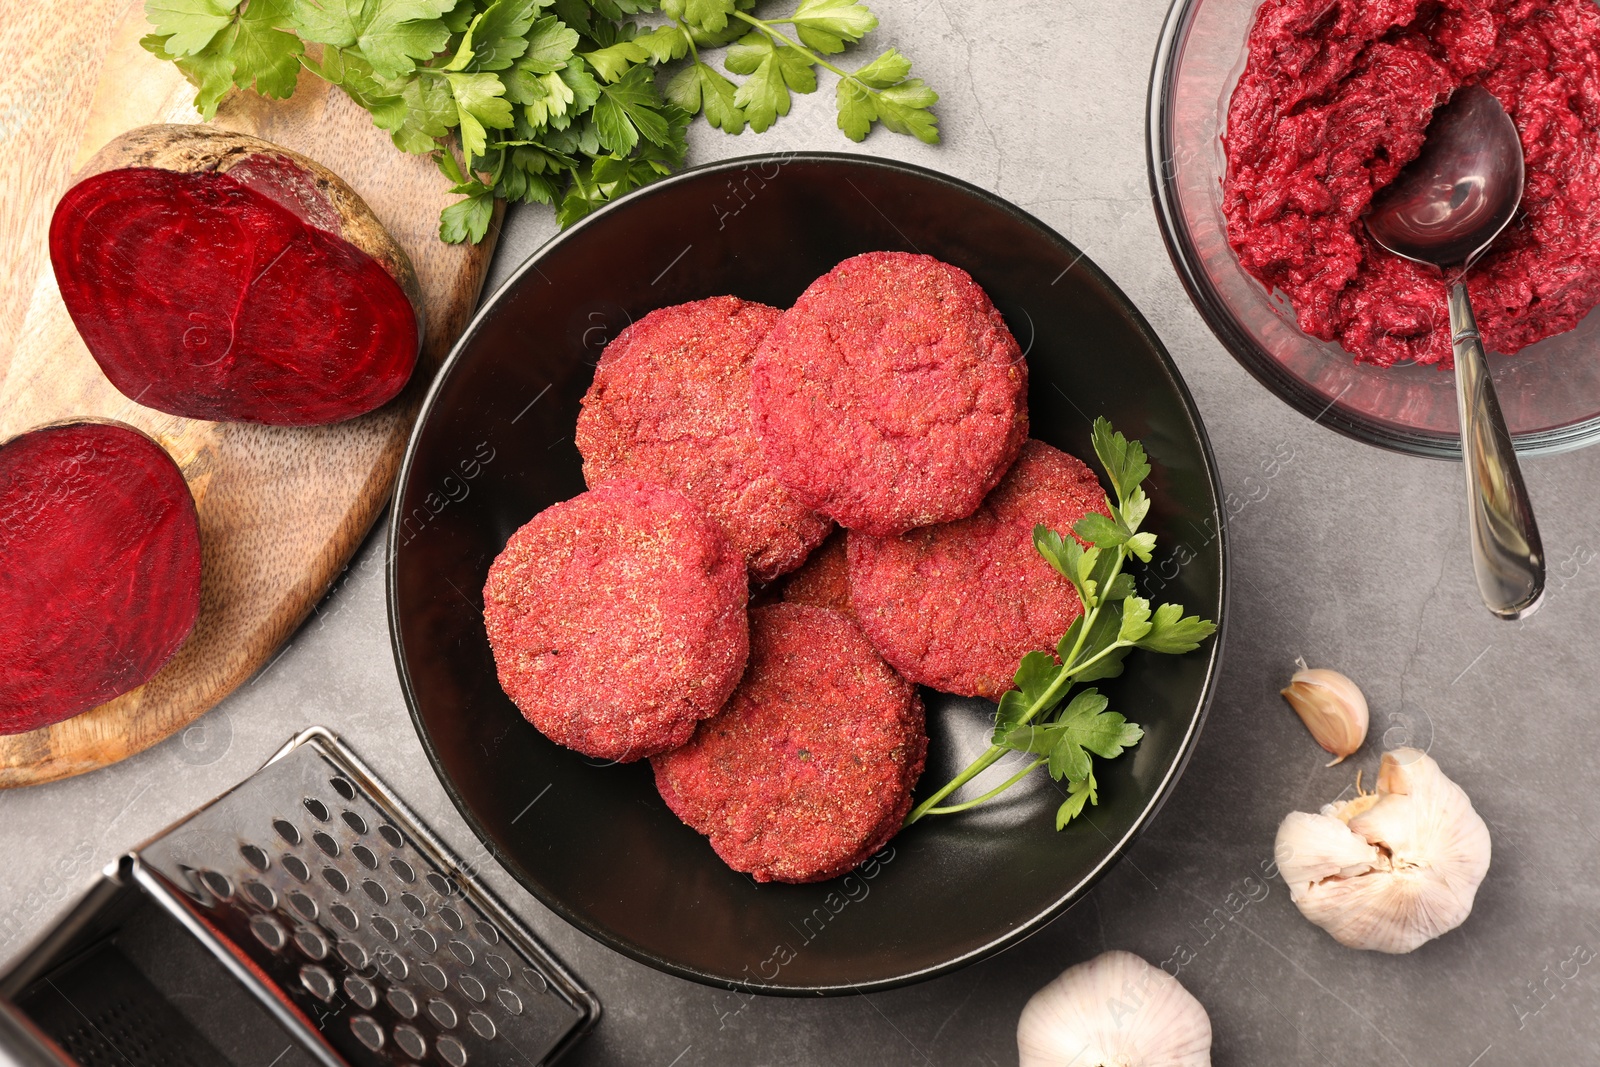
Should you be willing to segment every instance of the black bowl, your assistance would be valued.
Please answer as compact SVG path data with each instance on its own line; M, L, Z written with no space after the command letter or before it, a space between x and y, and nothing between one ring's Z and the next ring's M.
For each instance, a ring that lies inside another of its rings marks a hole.
M457 808L499 861L543 903L597 939L653 967L710 984L781 994L850 992L892 986L943 973L1021 940L1067 908L1104 872L1158 808L1187 761L1210 698L1221 638L1184 657L1136 654L1125 677L1106 685L1116 708L1147 729L1141 745L1100 772L1101 804L1064 833L1052 828L1059 790L1040 774L997 806L917 824L851 876L810 886L758 885L727 866L657 798L648 764L605 766L553 745L526 723L499 687L480 614L486 570L511 533L538 511L585 489L572 430L598 354L623 326L656 307L727 293L784 307L842 258L873 249L928 252L968 270L991 295L1029 356L1032 435L1091 460L1090 419L1103 413L1127 435L1143 439L1153 459L1151 528L1161 538L1157 556L1140 578L1147 592L1223 621L1225 549L1216 470L1203 427L1176 368L1137 310L1084 255L1037 220L980 189L918 167L849 155L801 154L734 160L685 172L630 195L550 241L490 298L454 349L429 393L403 463L390 533L389 613L401 683L424 748ZM935 788L986 747L994 705L925 692L932 743L921 792Z

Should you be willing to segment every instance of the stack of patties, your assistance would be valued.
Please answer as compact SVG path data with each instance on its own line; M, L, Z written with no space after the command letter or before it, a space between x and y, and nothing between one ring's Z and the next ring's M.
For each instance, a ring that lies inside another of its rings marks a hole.
M1024 652L1052 647L1083 609L1070 585L1046 565L1031 545L1036 522L1065 532L1105 496L1084 464L1027 436L1027 375L1022 353L990 299L966 272L928 256L881 252L852 257L812 284L787 313L727 296L656 310L625 330L603 353L576 428L589 492L544 511L514 535L489 572L484 612L502 686L531 722L553 740L591 756L620 761L651 757L662 798L732 866L759 881L809 882L839 876L881 848L904 820L927 753L923 706L913 682L965 695L999 696ZM781 594L783 602L747 611L750 580Z

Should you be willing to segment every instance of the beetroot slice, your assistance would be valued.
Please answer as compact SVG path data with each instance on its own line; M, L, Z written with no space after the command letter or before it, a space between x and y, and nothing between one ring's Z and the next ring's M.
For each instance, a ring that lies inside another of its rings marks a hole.
M200 607L201 552L196 508L180 470L160 446L133 428L110 422L80 422L31 431L0 446L0 635L0 734L17 733L59 722L145 683L174 655L194 626Z
M331 423L369 411L397 395L410 376L418 354L420 294L408 260L359 198L330 172L306 159L258 139L202 128L168 126L137 129L103 149L57 206L50 229L50 254L64 303L92 355L118 391L146 406L188 418L293 425Z

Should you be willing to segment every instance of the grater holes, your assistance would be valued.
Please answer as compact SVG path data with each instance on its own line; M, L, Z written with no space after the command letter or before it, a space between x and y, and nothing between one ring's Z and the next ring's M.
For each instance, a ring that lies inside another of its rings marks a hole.
M367 833L368 828L364 819L357 813L351 810L347 810L342 813L342 819L352 830L358 834L363 834Z
M296 931L294 941L297 947L306 955L315 960L321 960L327 957L329 950L328 941L316 929L304 928Z
M503 1008L512 1015L521 1015L524 1010L522 1000L516 992L508 988L502 988L497 991L496 997Z
M390 866L395 875L408 884L416 882L416 875L414 869L403 859L396 857L391 859Z
M337 991L337 987L331 975L323 968L313 965L305 965L300 970L299 975L302 986L320 1000L327 1002L331 1000Z
M496 1028L491 1018L485 1013L478 1011L471 1011L468 1016L468 1022L471 1027L478 1035L487 1040L496 1037Z
M359 918L353 910L341 903L333 905L330 909L330 913L339 924L348 930L356 930L360 924Z
M350 883L347 877L335 867L324 867L321 873L324 880L328 885L341 893L349 892Z
M436 1047L441 1057L452 1067L465 1067L468 1061L467 1051L461 1043L449 1035L444 1035L437 1040Z
M450 951L463 966L471 966L477 958L472 948L464 942L457 940L451 940L448 944Z
M367 967L369 960L367 952L361 945L349 940L341 940L337 946L337 951L340 957L353 969L359 971Z
M403 836L398 829L388 823L378 825L378 834L392 847L398 849L404 847L405 841Z
M377 881L370 879L366 879L361 883L361 887L368 897L378 904L383 905L388 903L389 897L387 890Z
M280 818L273 821L272 826L281 839L291 845L299 845L302 841L301 834L294 824L285 819Z
M399 931L395 924L387 918L380 915L372 915L371 920L373 928L378 931L380 935L390 942L397 942L399 938Z
M428 1003L428 1013L438 1025L447 1029L454 1028L459 1022L459 1017L453 1006L443 999L433 998Z
M319 910L316 901L301 891L293 891L288 896L288 904L295 913L308 922L313 922L318 918Z
M431 954L437 951L438 945L437 941L430 932L422 928L416 928L411 931L412 941L424 951Z
M419 973L425 982L437 991L443 992L448 986L448 979L443 970L434 964L424 963L419 968Z
M400 896L401 903L417 918L422 918L426 916L427 910L423 901L412 893L406 892Z
M322 801L314 797L305 797L302 803L306 810L319 821L326 822L330 817L330 811Z
M287 936L282 926L272 917L265 915L257 915L250 920L249 928L258 941L273 952L282 949L287 942Z
M549 984L546 977L533 968L524 968L523 973L524 980L535 992L543 994L549 991Z
M402 1025L396 1027L394 1031L395 1044L404 1052L413 1058L420 1059L427 1053L427 1043L422 1034L412 1027Z
M385 995L385 999L392 1009L406 1019L414 1019L420 1011L420 1007L415 997L408 991L402 988L392 988Z
M478 1003L483 1003L487 996L485 988L480 981L471 975L463 974L457 978L456 984L458 989L471 1000Z
M499 932L494 926L486 921L480 920L474 923L474 928L481 940L490 945L498 944L501 939Z
M249 865L258 871L264 872L270 867L270 860L266 852L255 845L246 843L240 846L239 853Z
M429 872L426 877L429 884L440 896L448 897L454 895L456 891L456 885L449 879L437 872Z
M347 779L341 776L335 776L328 781L331 786L346 802L354 800L357 792L353 784Z
M344 979L343 986L346 993L359 1007L370 1010L375 1007L378 1001L378 993L376 987L365 978L358 975L349 975Z
M220 900L232 899L234 891L231 882L221 873L210 870L201 870L197 876L201 883L212 895Z
M321 851L330 858L337 857L340 851L338 844L328 833L319 830L313 833L312 840Z
M404 981L409 975L410 968L408 962L404 956L391 950L380 949L376 957L378 968L393 981Z
M464 922L459 913L449 906L441 906L439 912L446 924L454 931L459 932L464 929Z
M502 957L493 953L486 953L484 958L487 965L494 973L502 979L509 980L512 972L510 964Z
M371 870L376 870L378 866L378 860L375 854L363 844L357 844L351 847L351 855L365 867Z
M277 905L277 897L273 890L263 883L251 880L244 883L242 887L244 895L257 905L266 910L273 910Z
M371 1050L376 1051L383 1046L385 1038L384 1031L374 1018L364 1015L360 1015L351 1019L350 1025L352 1032L361 1043Z
M308 882L311 877L311 872L308 866L296 856L285 854L280 861L282 866L293 876L301 882Z

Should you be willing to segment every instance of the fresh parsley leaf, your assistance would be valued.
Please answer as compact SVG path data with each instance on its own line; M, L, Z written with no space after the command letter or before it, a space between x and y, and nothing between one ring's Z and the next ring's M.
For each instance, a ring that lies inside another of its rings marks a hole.
M379 77L401 77L446 47L451 33L440 16L454 5L454 0L294 0L294 18L303 39L340 48L357 47Z
M803 94L815 91L817 85L814 67L804 54L789 46L780 46L765 34L754 32L747 35L729 49L724 63L731 72L750 76L735 93L734 104L744 111L752 130L763 133L780 115L788 115L791 104L790 90Z
M1147 599L1131 595L1123 603L1123 612L1117 640L1134 644L1144 638L1152 629L1150 604Z
M663 13L675 19L714 33L727 27L729 17L735 6L732 0L662 0L660 8Z
M538 18L531 26L527 36L527 47L516 63L516 69L534 74L547 74L560 70L571 58L579 43L579 34L552 15Z
M483 12L474 32L475 68L481 71L496 71L505 69L526 53L530 46L530 30L542 5L538 0L495 0Z
M484 156L487 142L486 128L509 128L512 124L511 103L504 98L505 87L497 75L490 73L468 73L452 72L445 75L456 103L462 147L468 161L468 168L472 170L472 160Z
M607 47L583 53L583 57L603 80L609 82L618 80L636 64L647 62L651 59L651 52L632 39L619 41Z
M1094 449L1112 484L1119 502L1127 500L1133 492L1152 473L1142 446L1138 441L1131 442L1120 433L1114 431L1103 415L1095 420L1091 434Z
M447 243L480 242L486 234L494 213L494 198L486 186L484 192L467 198L448 206L442 213L439 234L441 240Z
M691 41L690 35L678 24L673 23L658 27L651 32L635 37L633 42L646 52L650 60L658 64L680 59L689 52Z
M1074 525L1073 529L1078 537L1101 548L1113 548L1126 542L1130 534L1119 523L1098 512L1089 512Z
M1136 532L1149 512L1150 502L1142 486L1136 486L1125 498L1118 512L1123 523L1128 530Z
M1215 632L1215 624L1194 616L1183 617L1182 605L1168 603L1156 608L1151 620L1151 628L1138 642L1138 647L1155 652L1174 654L1186 653L1198 647L1199 643Z
M1092 771L1084 781L1068 781L1068 796L1058 809L1055 822L1056 831L1061 831L1073 819L1081 815L1087 803L1097 804L1096 785Z
M823 54L835 54L843 51L847 44L858 41L878 25L878 18L858 0L802 0L792 17L792 22L801 42Z
M634 67L624 78L612 85L602 86L600 99L595 106L594 117L602 146L614 155L625 156L631 152L641 136L658 145L666 145L669 135L669 124L659 110L663 102L657 92L652 72L646 67Z
M691 115L703 110L710 124L730 134L742 133L746 121L745 116L735 103L736 88L730 80L703 62L696 61L687 66L670 80L666 88L666 97L675 105Z
M155 36L164 37L163 50L172 57L191 56L201 51L220 33L231 25L240 0L146 0L145 8L146 16L155 30Z

